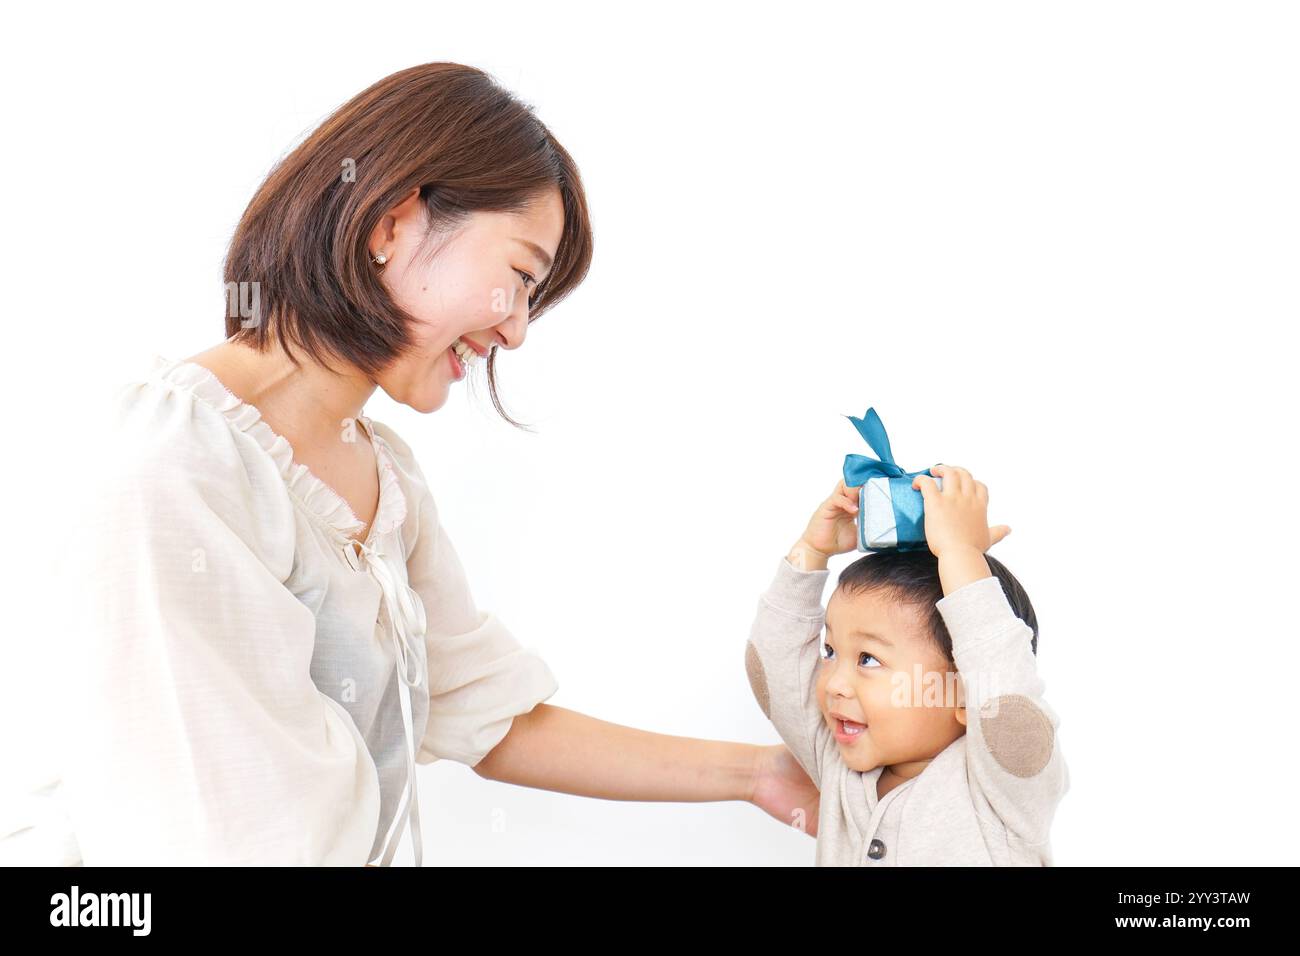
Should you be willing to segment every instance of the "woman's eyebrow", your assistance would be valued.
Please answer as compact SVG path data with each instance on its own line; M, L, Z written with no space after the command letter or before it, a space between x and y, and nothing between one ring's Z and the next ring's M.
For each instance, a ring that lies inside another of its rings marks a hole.
M549 271L553 263L552 259L541 247L529 240L518 237L512 237L517 241L529 249L533 254L541 265L544 271Z

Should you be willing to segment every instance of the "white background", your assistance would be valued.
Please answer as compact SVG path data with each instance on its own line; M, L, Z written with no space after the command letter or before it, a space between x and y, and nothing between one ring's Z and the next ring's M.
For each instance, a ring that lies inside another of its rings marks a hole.
M366 413L393 426L418 452L479 599L548 660L562 687L550 703L659 733L764 743L779 739L750 696L742 653L759 594L851 452L870 454L845 416L878 409L904 468L960 463L991 488L990 518L1015 530L994 552L1021 577L1039 613L1041 670L1072 776L1052 832L1057 864L1292 864L1300 847L1294 820L1297 530L1294 371L1300 212L1296 6L1262 3L653 4L385 2L381 4L45 5L16 12L4 39L6 404L11 416L5 482L6 764L41 752L41 727L59 708L60 588L42 569L76 538L64 508L95 475L80 453L87 403L153 353L185 358L224 339L221 256L242 210L271 166L335 108L380 77L423 61L454 60L485 68L535 109L581 165L594 222L597 250L588 282L499 363L505 406L538 433L515 431L492 413L485 386L461 383L440 411L426 417L375 393ZM621 803L511 787L445 762L420 769L427 863L811 864L814 841L744 804Z

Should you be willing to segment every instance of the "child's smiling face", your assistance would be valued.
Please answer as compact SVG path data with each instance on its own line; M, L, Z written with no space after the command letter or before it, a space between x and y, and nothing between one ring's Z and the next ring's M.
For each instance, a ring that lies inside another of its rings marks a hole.
M836 589L826 608L824 644L816 678L816 691L822 714L836 741L847 766L862 773L884 765L901 776L912 777L965 731L964 699L954 669L929 634L923 614L917 607L894 602L884 591L869 591L849 596ZM840 717L864 726L856 736L845 736Z

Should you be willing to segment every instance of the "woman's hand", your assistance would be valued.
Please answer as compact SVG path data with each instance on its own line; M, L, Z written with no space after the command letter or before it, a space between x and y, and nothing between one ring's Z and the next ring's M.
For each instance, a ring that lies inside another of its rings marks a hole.
M758 747L750 802L785 824L804 831L815 838L817 831L820 794L806 773L783 744Z
M801 540L806 546L828 557L856 549L857 543L856 515L859 509L858 500L860 486L846 487L842 477L832 493L818 508L808 523Z

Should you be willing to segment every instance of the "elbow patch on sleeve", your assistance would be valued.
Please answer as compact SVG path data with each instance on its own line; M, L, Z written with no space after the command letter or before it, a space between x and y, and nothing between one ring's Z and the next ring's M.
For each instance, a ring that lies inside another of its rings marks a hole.
M1022 695L1004 695L986 702L981 709L981 729L985 742L998 764L1008 772L1018 777L1027 778L1039 774L1050 760L1054 745L1054 728L1047 716L1031 699Z
M771 719L769 693L765 671L757 649L753 642L749 641L746 646L745 661L746 672L753 694L766 718Z

